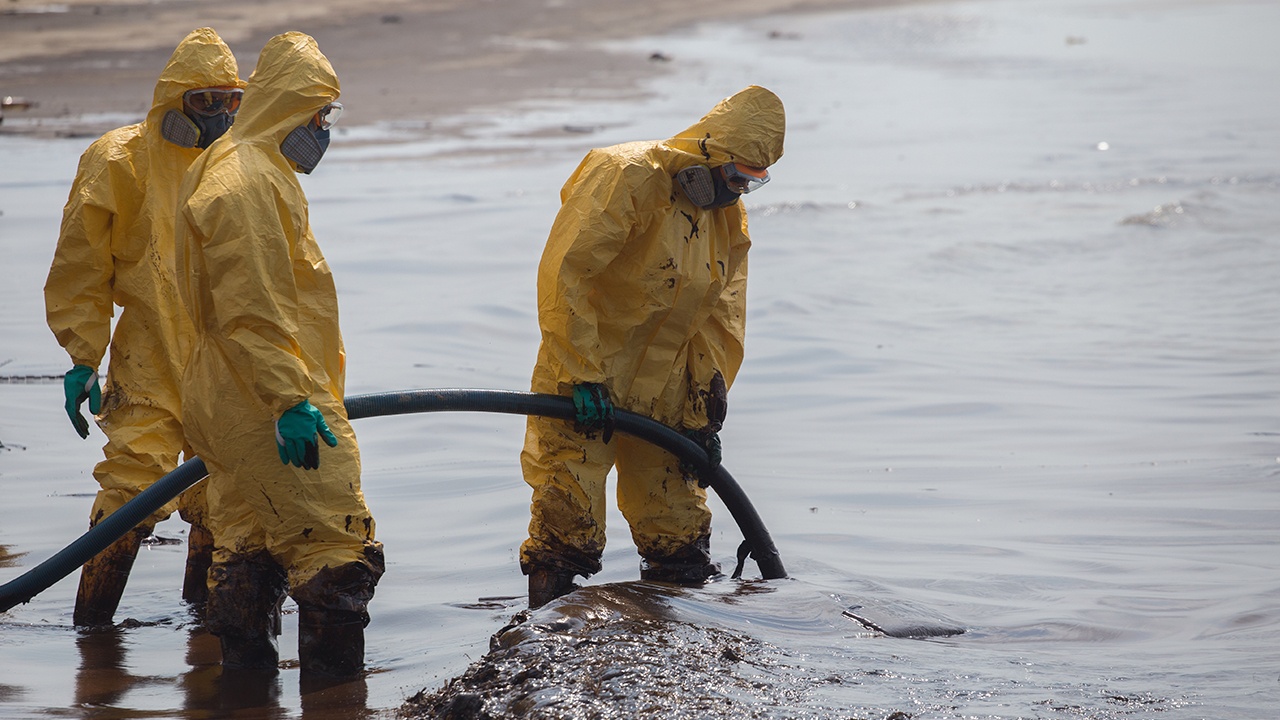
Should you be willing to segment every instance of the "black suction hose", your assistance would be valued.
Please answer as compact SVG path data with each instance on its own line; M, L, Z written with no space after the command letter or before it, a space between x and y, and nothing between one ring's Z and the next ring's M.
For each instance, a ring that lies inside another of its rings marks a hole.
M207 471L203 461L197 457L185 462L96 524L76 540L47 560L15 579L0 586L0 613L29 600L75 570L123 536L158 509L207 476Z
M43 563L0 587L0 613L29 600L75 570L157 510L208 475L204 463L197 457L186 461ZM700 446L673 429L641 415L620 409L615 411L617 430L647 441L697 466L704 481L717 492L746 538L739 552L739 569L747 551L755 559L765 580L788 577L770 535L743 490L722 465L709 472L707 455ZM348 397L345 401L349 419L428 412L467 411L544 416L572 421L575 414L571 398L526 392L462 389L397 391Z
M739 568L734 577L740 573L742 561L748 553L757 563L764 579L786 578L787 574L769 532L742 488L721 464L708 473L708 458L703 448L674 429L637 413L615 408L616 429L655 445L696 466L703 481L716 492L737 523L745 538L744 547L739 549ZM575 415L572 399L566 397L539 393L469 389L445 389L392 392L348 397L345 402L350 418L442 411L472 411L543 416L572 421Z

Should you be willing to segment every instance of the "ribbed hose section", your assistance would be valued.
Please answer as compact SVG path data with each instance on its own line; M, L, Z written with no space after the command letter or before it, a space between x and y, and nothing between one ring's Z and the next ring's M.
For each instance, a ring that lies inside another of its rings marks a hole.
M649 442L698 467L705 482L716 492L739 526L750 552L765 579L786 578L787 574L771 537L759 515L741 487L722 464L707 475L708 457L702 447L672 428L639 414L615 408L616 430ZM450 411L471 411L542 416L572 421L575 416L573 401L567 397L526 392L467 389L435 389L392 392L348 397L345 401L350 419L398 414Z
M201 459L191 458L43 563L0 587L0 613L26 602L75 570L153 513L206 476L207 471ZM576 416L571 398L526 392L469 389L403 390L345 398L349 419L420 413L461 411L543 416L571 421ZM700 468L705 482L718 494L742 531L750 556L756 560L764 579L786 578L787 574L767 529L743 490L722 465L706 474L708 459L702 447L671 428L639 414L619 409L615 410L616 429L653 444Z
M105 517L75 541L39 565L13 580L0 586L0 612L6 611L19 604L25 603L74 571L128 532L158 509L207 476L207 470L203 461L193 457L160 479L109 516Z

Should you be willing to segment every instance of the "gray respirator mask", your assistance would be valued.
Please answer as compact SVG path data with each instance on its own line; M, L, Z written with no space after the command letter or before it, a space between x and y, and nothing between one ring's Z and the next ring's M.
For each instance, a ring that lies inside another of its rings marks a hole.
M298 172L309 175L320 162L330 142L330 129L336 123L343 112L343 105L335 101L327 104L318 111L309 122L296 128L287 135L281 144L280 149L285 158L294 163Z
M244 92L241 88L220 86L199 88L186 91L182 97L182 110L169 110L161 119L160 135L170 143L186 148L206 149L230 128L238 111Z
M730 188L719 173L704 165L695 165L679 171L675 177L683 192L692 203L703 209L713 209L726 207L739 201L740 193Z
M327 128L321 129L311 122L296 128L287 135L281 144L280 149L284 157L296 165L298 172L305 174L310 174L320 162L329 144L330 138L330 132Z
M197 115L193 117L177 110L169 110L163 117L161 123L161 135L167 141L180 147L205 149L230 128L234 121L234 117L226 112L210 116Z

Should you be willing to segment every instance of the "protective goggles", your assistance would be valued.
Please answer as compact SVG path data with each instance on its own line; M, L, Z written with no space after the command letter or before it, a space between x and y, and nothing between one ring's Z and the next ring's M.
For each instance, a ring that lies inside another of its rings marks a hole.
M197 114L210 117L220 114L235 115L238 111L244 91L238 88L204 88L187 91L183 97L186 107Z
M726 185L734 191L740 194L744 194L752 192L765 184L769 181L769 175L767 169L748 166L735 163L728 163L721 166Z
M323 130L327 130L336 125L344 110L344 106L340 103L335 101L328 104L316 113L315 120L318 129Z

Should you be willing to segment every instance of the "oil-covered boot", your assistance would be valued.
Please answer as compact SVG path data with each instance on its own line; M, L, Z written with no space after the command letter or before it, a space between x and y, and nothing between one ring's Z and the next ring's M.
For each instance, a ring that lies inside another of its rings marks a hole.
M197 524L191 524L188 535L188 550L182 594L183 599L191 605L202 605L207 601L208 595L207 582L209 569L212 563L213 539L212 533L206 528Z
M364 629L370 621L367 609L385 565L380 544L372 543L365 547L364 560L323 569L290 592L299 605L299 663L304 676L313 675L334 678L358 677L364 666Z
M709 537L703 536L686 546L672 553L646 554L641 562L640 575L642 580L664 582L685 585L699 585L709 578L720 574L720 566L711 560L709 549Z
M140 528L130 531L87 562L82 568L73 617L74 624L79 627L111 625L142 541L150 534L151 528Z
M278 643L276 635L269 633L265 635L245 635L226 633L219 636L222 655L222 665L225 669L271 671L278 669L279 659Z
M576 572L559 568L539 567L530 568L528 575L529 601L529 609L536 609L579 588L573 581Z
M334 678L348 678L358 676L364 668L364 630L368 616L355 612L299 605L299 625L298 648L300 669L305 674L311 674Z
M286 580L285 573L264 551L250 557L243 557L227 563L214 563L208 572L212 583L206 604L205 621L207 629L220 639L223 668L276 671L279 660L277 637L281 630L281 607L285 596Z

